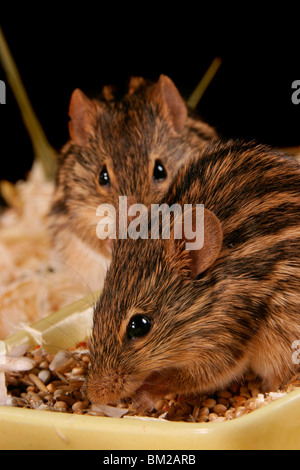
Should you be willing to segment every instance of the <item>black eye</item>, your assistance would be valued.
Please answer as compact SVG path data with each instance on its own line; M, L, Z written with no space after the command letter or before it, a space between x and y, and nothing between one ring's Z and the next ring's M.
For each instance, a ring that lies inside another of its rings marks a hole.
M107 185L110 184L110 180L108 172L106 166L104 166L100 174L99 178L99 182L101 186Z
M145 316L141 315L137 315L133 316L128 324L127 329L127 335L129 339L145 336L149 331L151 327L151 320Z
M156 160L155 163L154 171L153 172L153 178L156 180L162 180L166 179L167 175L167 173L163 165L160 160Z

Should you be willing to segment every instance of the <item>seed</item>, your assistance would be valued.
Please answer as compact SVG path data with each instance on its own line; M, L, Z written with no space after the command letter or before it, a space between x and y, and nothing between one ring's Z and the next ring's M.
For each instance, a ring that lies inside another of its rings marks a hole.
M65 382L61 380L53 380L51 383L56 387L54 388L62 387L60 386L65 386Z
M13 397L11 401L12 406L20 406L18 407L26 405L26 400L22 398L17 397Z
M206 415L200 415L198 419L198 422L207 422L208 420L208 416Z
M252 411L256 410L259 406L259 405L256 400L252 398L252 399L247 400L244 405L248 407L247 408L251 411Z
M168 402L168 406L171 408L177 409L176 408L180 405L173 399L169 399L170 401Z
M59 397L59 401L62 401L66 403L71 406L77 401L73 398L66 395L60 395Z
M36 394L32 392L29 392L27 395L27 399L28 403L29 403L35 408L42 405L44 403L42 399Z
M223 398L219 397L221 398L218 398L218 404L221 404L227 406L225 407L229 406L229 399Z
M32 386L32 382L29 378L25 376L24 378L23 376L20 380L20 384L21 383L27 386Z
M180 417L182 418L185 413L183 409L180 408L176 409L175 414L175 415L177 418Z
M72 370L72 374L75 375L82 375L84 374L86 370L85 368L81 366L82 367L74 367Z
M212 409L216 404L216 400L209 398L205 400L202 403L202 405L209 408L210 409Z
M52 371L53 371L63 366L68 362L70 358L70 354L66 351L62 351L64 350L60 351L53 357L53 358L49 365L49 369Z
M49 401L53 401L53 395L49 393L44 395L44 400Z
M71 392L73 390L72 386L68 385L64 385L66 384L62 385L58 385L56 386L56 390L62 392Z
M43 361L39 364L40 369L48 369L49 367L49 363L45 360Z
M213 412L217 414L223 414L227 411L227 407L226 406L221 404L218 404L213 407Z
M181 403L180 406L179 410L182 410L184 414L189 415L192 411L192 410L191 406L186 403Z
M89 404L90 403L86 400L87 401L79 401L75 402L72 406L72 411L75 412L85 410Z
M46 387L48 392L52 393L53 394L56 390L56 388L53 382L49 383Z
M198 420L200 414L200 410L199 406L195 405L192 412L192 416L195 421L197 421L197 418Z
M35 361L36 365L40 365L41 362L44 361L44 357L39 355L34 355L34 363Z
M237 408L234 413L234 417L237 418L243 416L246 412L247 414L247 410L246 407L241 406Z
M245 403L246 399L245 397L237 395L233 397L233 402L234 406L239 406Z
M224 390L219 392L218 391L218 395L221 399L222 398L228 399L232 397L232 393L228 390Z
M199 414L204 416L208 416L210 411L208 407L206 405L204 408L203 406L200 410Z
M72 358L70 358L67 362L60 366L54 369L54 372L57 374L62 374L69 370L71 370L75 363L74 359Z
M240 387L240 392L239 392L241 396L243 396L247 398L251 398L249 397L251 396L248 388L249 387L243 386Z
M48 364L52 364L51 363L54 359L55 356L51 354L47 354L46 357L46 361L47 359Z
M28 376L31 381L35 384L38 389L46 393L48 393L48 389L39 377L32 373L31 372Z
M215 413L210 413L208 417L209 421L214 421L218 418L220 417Z
M46 355L40 351L32 353L26 353L25 357L32 359L34 367L29 371L9 372L6 376L6 384L9 385L10 404L18 407L78 414L87 414L101 416L106 416L102 411L92 410L84 388L86 374L90 364L90 359L86 351L81 353L77 350L64 352L59 356ZM278 393L270 393L266 396L260 391L261 384L254 375L247 375L242 383L233 383L228 389L218 391L213 395L178 395L172 392L165 397L157 401L152 412L142 413L137 411L128 401L124 400L118 407L131 408L127 416L144 416L167 419L174 421L184 421L192 423L201 423L212 422L217 423L237 418L251 412L277 398ZM300 374L281 391L285 394L290 390L300 385ZM54 371L49 370L49 364Z
M84 380L72 379L70 379L69 384L70 382L70 386L72 386L72 388L76 389L80 389L83 385L84 384Z
M49 381L51 377L51 374L49 370L47 369L42 369L38 374L38 378L46 385Z
M233 419L234 416L234 412L235 410L231 408L230 409L226 411L224 415L226 418L227 419Z
M176 411L174 407L172 405L171 407L169 407L167 415L169 419L170 418L174 416Z
M54 408L59 411L66 411L67 409L67 403L63 401L58 401L54 404Z
M176 415L173 415L171 419L173 420L171 421L182 421L182 416L180 415L174 414Z

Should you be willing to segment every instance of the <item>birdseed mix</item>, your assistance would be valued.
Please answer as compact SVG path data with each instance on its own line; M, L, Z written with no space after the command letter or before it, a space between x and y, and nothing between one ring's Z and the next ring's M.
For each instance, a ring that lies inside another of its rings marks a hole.
M172 421L199 422L222 422L240 417L268 404L273 401L284 396L291 391L300 386L300 374L294 378L284 389L266 394L261 393L259 383L249 373L242 384L234 383L228 388L209 396L197 396L187 397L175 394L170 394L156 402L152 411L145 413L138 413L132 404L127 402L117 406L111 404L103 405L92 405L86 395L85 390L85 380L90 364L89 352L86 343L82 343L72 350L60 351L55 355L44 352L38 345L33 351L27 352L21 357L13 357L3 373L5 381L5 391L6 395L2 404L24 408L97 416L105 416L123 418L138 417L142 419L162 419ZM0 364L0 369L6 367ZM22 361L27 361L26 366Z

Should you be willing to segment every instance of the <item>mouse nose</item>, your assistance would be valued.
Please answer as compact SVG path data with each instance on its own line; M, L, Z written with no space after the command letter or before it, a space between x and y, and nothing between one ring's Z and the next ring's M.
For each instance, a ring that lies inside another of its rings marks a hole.
M123 375L114 371L103 373L104 374L99 373L91 372L87 380L87 394L92 403L97 403L101 404L114 403L120 399L124 390L124 379Z

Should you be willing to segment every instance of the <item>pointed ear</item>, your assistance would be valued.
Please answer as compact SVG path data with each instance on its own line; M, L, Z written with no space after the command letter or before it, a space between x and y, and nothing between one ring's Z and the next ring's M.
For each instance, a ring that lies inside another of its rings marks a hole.
M197 241L197 237L200 237L203 242L202 246L198 248L196 243L190 243L191 240L185 240L188 253L191 276L194 280L200 274L209 268L215 261L218 257L222 247L223 235L221 224L219 220L214 213L204 208L204 226L201 226L203 239L201 238L199 232L194 239ZM195 232L197 227L195 219L197 211L193 210L193 228ZM203 216L200 221L203 225ZM196 249L189 249L191 248L195 245Z
M69 116L71 119L69 122L69 130L70 138L77 144L85 147L88 143L90 135L94 134L95 130L96 120L96 104L91 100L79 89L75 89L72 94L69 107Z
M165 75L160 75L159 79L155 87L152 95L152 99L159 103L165 113L167 117L171 122L174 128L177 133L183 127L186 121L187 117L187 108L178 90L171 79Z

